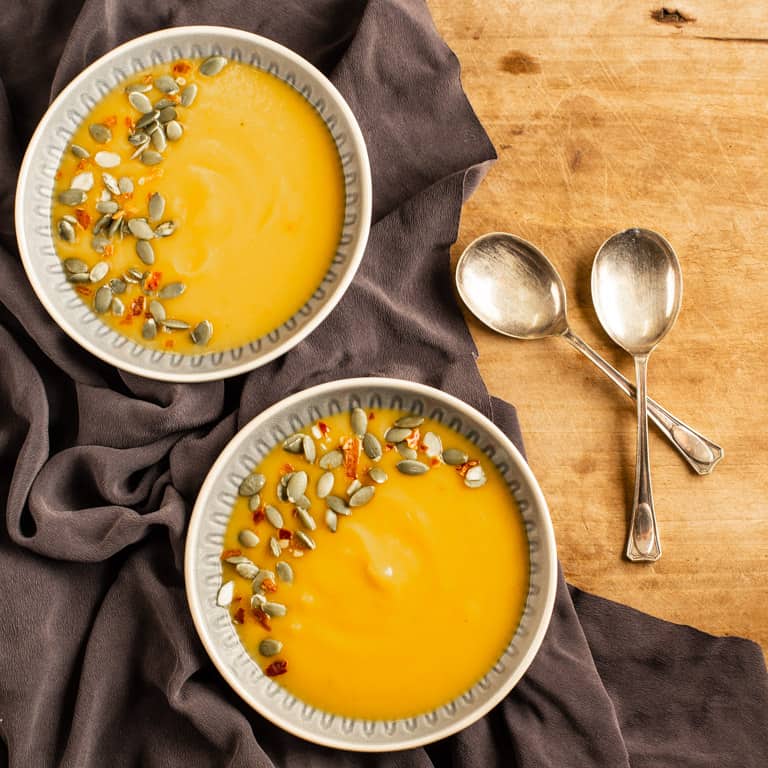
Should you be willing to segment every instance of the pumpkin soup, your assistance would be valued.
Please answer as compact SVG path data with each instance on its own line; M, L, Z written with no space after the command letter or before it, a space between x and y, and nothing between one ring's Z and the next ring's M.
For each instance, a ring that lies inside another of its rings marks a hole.
M272 450L242 482L225 536L218 604L228 608L244 647L267 674L304 702L328 712L353 718L396 719L430 711L466 692L496 663L516 631L528 593L528 543L520 514L502 475L471 441L437 422L392 410L355 411L323 419Z
M146 69L103 97L74 133L57 174L52 212L53 235L69 282L107 325L147 347L189 354L235 348L266 335L294 315L317 289L330 265L340 237L344 207L344 180L335 142L319 114L301 94L277 77L251 66L215 56L205 60L183 60Z

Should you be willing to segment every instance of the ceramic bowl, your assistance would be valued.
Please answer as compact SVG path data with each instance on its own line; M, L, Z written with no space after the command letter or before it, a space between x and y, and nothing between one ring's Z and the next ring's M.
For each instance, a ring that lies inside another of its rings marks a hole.
M69 336L97 357L124 370L154 379L191 382L225 378L261 366L292 348L322 322L340 300L360 264L368 237L371 212L371 177L365 144L356 120L345 100L320 71L294 52L266 38L236 29L208 26L170 28L136 38L107 53L78 75L58 96L43 117L30 142L21 167L16 194L15 226L22 261L36 294L50 315ZM204 57L217 53L272 73L300 92L322 117L335 141L343 168L346 194L343 230L331 266L307 303L281 326L237 349L192 355L151 350L114 331L96 316L68 283L55 250L51 222L52 191L60 160L73 134L97 102L112 89L145 67L182 58Z
M356 751L384 751L411 748L441 739L470 725L503 699L521 678L541 645L553 608L557 571L554 535L545 499L531 470L512 442L487 418L459 399L424 385L388 378L362 378L334 381L292 395L258 415L231 440L212 467L199 493L189 526L185 556L186 589L193 620L205 648L223 677L251 707L286 731L322 745ZM242 645L227 610L215 604L222 581L221 557L223 538L241 481L275 445L321 418L355 408L392 408L433 418L470 439L500 471L520 509L528 539L530 560L529 589L520 625L500 658L469 691L435 710L419 716L387 721L355 719L335 715L304 703L279 685L278 678L267 678Z

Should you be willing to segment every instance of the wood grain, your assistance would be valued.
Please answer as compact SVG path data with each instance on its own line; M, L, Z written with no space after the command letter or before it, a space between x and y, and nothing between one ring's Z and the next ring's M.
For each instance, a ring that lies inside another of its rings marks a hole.
M635 565L621 559L634 479L635 429L633 404L561 339L521 342L500 338L469 321L479 348L481 371L491 391L517 405L530 462L549 501L566 578L577 586L669 620L692 625L715 634L748 636L768 651L768 389L766 385L768 270L768 6L762 3L691 2L662 14L661 7L633 2L605 4L429 0L437 28L459 57L466 93L499 152L499 159L465 209L453 258L475 237L490 230L512 231L537 244L557 264L568 291L570 320L574 330L632 379L631 360L602 332L591 304L589 282L592 258L606 236L632 225L660 230L675 247L683 265L685 293L678 324L650 359L649 391L658 401L725 448L725 458L709 478L695 475L654 428L650 437L654 492L664 554L656 565Z

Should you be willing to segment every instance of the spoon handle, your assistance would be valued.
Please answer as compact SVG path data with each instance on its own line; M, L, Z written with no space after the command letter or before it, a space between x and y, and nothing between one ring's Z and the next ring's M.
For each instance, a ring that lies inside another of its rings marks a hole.
M626 551L626 555L629 560L637 562L648 561L657 561L661 556L661 546L659 540L652 493L648 439L647 363L648 355L637 355L635 359L636 383L638 397L636 398L638 422L635 491Z
M699 433L672 414L651 398L647 398L648 414L660 430L697 473L701 475L709 474L724 456L724 449ZM618 371L606 361L593 349L568 329L563 335L566 340L589 359L615 383L626 394L632 398L636 398L636 388Z

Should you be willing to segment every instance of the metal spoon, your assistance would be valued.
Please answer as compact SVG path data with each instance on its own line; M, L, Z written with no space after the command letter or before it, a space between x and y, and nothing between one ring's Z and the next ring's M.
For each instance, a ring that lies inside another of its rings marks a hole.
M680 264L672 247L663 237L652 231L634 228L614 235L604 242L596 254L592 269L591 284L593 303L602 326L611 338L634 358L636 377L638 428L635 492L626 552L627 557L634 561L654 561L660 558L661 550L653 501L648 440L647 407L647 365L651 353L672 328L680 310L683 288Z
M480 237L468 245L458 261L456 269L456 283L459 295L469 310L482 322L499 333L522 340L561 336L589 359L602 371L628 396L635 398L635 387L569 328L566 311L566 293L561 278L552 264L534 245L514 235L506 233L491 233ZM709 474L724 455L723 449L674 416L652 399L648 398L648 415L698 474Z

